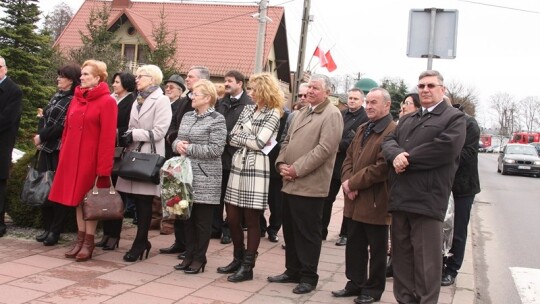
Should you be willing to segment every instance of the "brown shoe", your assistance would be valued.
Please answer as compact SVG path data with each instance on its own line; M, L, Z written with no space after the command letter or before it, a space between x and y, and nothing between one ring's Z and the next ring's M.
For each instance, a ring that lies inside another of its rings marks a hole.
M82 247L78 254L76 256L76 260L77 262L81 262L89 260L92 256L92 255L94 248L94 235L86 234L84 240Z
M75 245L71 250L65 253L65 257L68 258L75 258L81 249L82 248L85 236L85 232L81 231L78 231L76 244Z

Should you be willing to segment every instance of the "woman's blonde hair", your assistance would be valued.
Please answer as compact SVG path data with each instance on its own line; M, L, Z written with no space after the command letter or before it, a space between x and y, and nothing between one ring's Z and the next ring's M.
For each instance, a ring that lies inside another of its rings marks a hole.
M107 65L102 61L91 59L85 61L82 66L81 69L87 66L88 66L92 68L92 75L97 76L101 79L98 81L102 82L107 81L108 74L107 71Z
M284 97L277 80L275 77L268 73L258 73L260 74L255 74L250 77L248 86L250 87L252 91L251 95L255 101L261 101L265 103L269 109L276 109L283 113Z
M210 81L205 79L201 79L196 82L195 83L192 88L193 90L198 89L199 89L201 93L207 96L210 96L210 106L214 106L217 100L217 91L215 85Z
M163 74L161 70L158 66L154 65L143 65L137 69L136 74L137 75L143 74L147 74L151 76L153 80L153 85L160 85L163 79Z

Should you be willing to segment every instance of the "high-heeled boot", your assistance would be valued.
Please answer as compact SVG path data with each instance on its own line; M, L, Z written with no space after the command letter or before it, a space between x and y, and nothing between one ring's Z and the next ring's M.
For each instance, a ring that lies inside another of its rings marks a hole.
M94 245L94 235L88 234L86 234L84 240L82 248L76 256L76 260L77 262L81 262L89 260L92 256L93 251L95 246Z
M233 273L239 269L241 265L244 258L245 253L245 249L243 247L241 248L234 248L233 255L233 261L226 266L217 268L217 272L220 273L224 274Z
M114 250L114 249L119 247L119 238L113 237L109 237L106 243L102 246L103 248L103 250Z
M240 282L253 279L253 269L255 262L257 254L252 252L247 251L246 250L244 259L241 264L240 268L232 275L228 276L227 280L230 282Z
M69 251L65 253L65 257L68 258L75 258L81 249L82 248L85 236L85 232L83 231L78 231L77 236L77 240L75 246Z
M95 243L95 247L103 247L107 244L109 237L109 236L104 234L102 237L102 239L98 242Z

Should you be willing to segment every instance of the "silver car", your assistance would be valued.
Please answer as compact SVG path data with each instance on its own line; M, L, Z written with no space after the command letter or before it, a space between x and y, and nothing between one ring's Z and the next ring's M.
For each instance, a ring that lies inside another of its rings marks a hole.
M535 148L531 145L519 144L507 144L500 153L498 159L498 166L497 171L504 175L511 173L532 175L540 177L540 159Z

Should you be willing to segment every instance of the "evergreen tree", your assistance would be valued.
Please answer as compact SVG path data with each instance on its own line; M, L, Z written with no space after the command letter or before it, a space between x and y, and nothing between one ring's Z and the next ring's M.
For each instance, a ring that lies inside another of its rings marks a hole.
M168 79L173 74L178 74L179 67L177 65L176 54L177 34L176 32L172 33L169 30L165 21L166 16L163 8L160 12L160 21L158 26L153 28L152 34L156 43L156 48L148 53L148 59L150 63L160 67L164 75L164 79Z
M113 32L108 30L108 22L110 14L110 7L108 4L104 3L100 10L92 8L89 19L86 25L88 34L79 31L83 45L81 48L70 50L70 56L72 59L80 64L89 59L93 59L100 60L106 63L109 76L111 77L117 72L121 70L121 61L120 46L115 40L115 36Z
M0 0L0 7L4 9L4 15L0 20L0 56L4 57L9 70L8 74L19 86L23 92L23 110L17 147L28 151L33 150L32 138L37 128L36 110L45 106L55 91L52 80L47 78L49 71L54 69L51 63L51 56L55 53L51 48L51 35L37 32L37 23L40 18L40 12L37 5L38 0Z
M407 86L402 79L383 78L381 87L386 89L390 94L392 102L390 112L394 119L398 119L400 110L400 105L404 98L408 94L408 90Z

